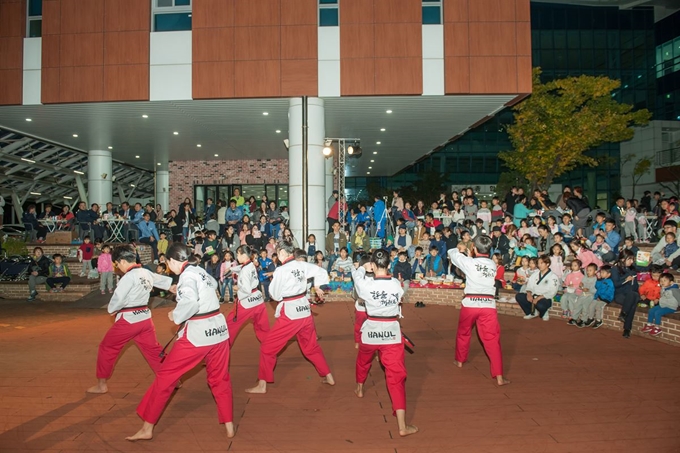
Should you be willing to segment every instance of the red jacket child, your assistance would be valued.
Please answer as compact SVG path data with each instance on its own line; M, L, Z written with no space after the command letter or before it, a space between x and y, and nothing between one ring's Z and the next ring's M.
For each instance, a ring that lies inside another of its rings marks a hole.
M639 293L642 298L651 301L659 301L661 289L658 280L651 279L651 277L643 283L639 288Z

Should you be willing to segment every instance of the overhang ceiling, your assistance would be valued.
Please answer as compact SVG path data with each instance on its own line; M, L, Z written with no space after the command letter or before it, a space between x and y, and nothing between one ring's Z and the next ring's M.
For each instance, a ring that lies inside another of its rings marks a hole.
M112 148L113 158L150 170L167 168L168 161L198 160L265 159L287 158L287 152L282 142L288 135L288 99L249 99L245 100L222 100L69 104L0 107L0 125L35 137L83 151ZM512 95L464 96L362 97L329 98L325 100L326 137L360 138L364 152L362 158L349 160L347 175L365 175L369 170L372 176L388 176L394 174L487 116L492 115L513 99Z

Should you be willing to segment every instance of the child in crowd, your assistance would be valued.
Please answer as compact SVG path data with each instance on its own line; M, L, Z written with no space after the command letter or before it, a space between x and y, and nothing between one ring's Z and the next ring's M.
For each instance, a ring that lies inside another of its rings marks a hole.
M532 219L531 225L529 229L529 233L533 238L537 238L541 235L540 234L537 228L543 224L541 217L537 215L532 218Z
M492 260L496 266L496 272L494 280L494 285L496 289L495 294L496 301L498 300L500 288L501 289L504 287L505 283L504 277L505 269L502 262L502 256L500 252L494 252L492 256Z
M486 235L489 229L484 226L484 221L481 219L477 219L475 222L476 232L473 236L473 240L476 237L480 235Z
M411 274L414 279L417 274L422 274L423 277L426 273L425 264L425 256L423 256L423 248L419 246L415 248L414 255L410 263L411 267Z
M80 277L84 277L89 276L89 273L92 269L92 265L91 261L94 253L94 247L89 236L85 236L83 239L83 244L81 244L78 250L78 258L82 263L82 269L80 273Z
M421 239L419 240L418 245L420 247L424 250L429 250L430 248L431 241L430 240L430 236L428 232L423 232L421 235Z
M390 274L394 274L394 268L396 264L398 261L398 252L396 249L392 249L391 251L390 249L389 260L390 262L388 270Z
M474 199L471 197L466 197L464 200L464 209L466 217L466 220L471 220L473 223L477 218L478 207L474 203Z
M612 250L611 246L605 242L605 237L602 235L597 235L595 239L595 243L592 244L591 249L594 254L602 261L604 261L604 256L610 253Z
M259 270L258 274L259 280L264 290L265 300L266 302L270 300L269 288L275 268L273 261L267 257L267 251L264 249L262 249L258 260L259 264Z
M512 285L513 289L518 292L525 292L526 283L528 279L530 270L529 265L530 260L528 256L523 256L520 260L520 266L515 269L515 274L513 278Z
M430 246L436 246L438 249L438 254L443 260L443 264L446 268L447 264L446 256L447 248L446 243L443 239L443 235L441 231L435 231L434 236L434 240L431 240Z
M570 242L574 235L574 227L571 221L571 215L565 213L562 217L562 223L558 226L559 230L563 235L565 242Z
M203 243L201 251L202 251L202 258L204 262L210 260L213 255L217 255L219 260L219 255L217 254L218 246L217 234L215 230L209 230L206 235L207 236Z
M663 267L659 265L652 265L650 271L650 276L638 289L642 303L641 306L648 307L646 306L653 307L659 300L661 292L659 279L663 271Z
M594 319L595 321L592 325L593 329L596 329L602 326L603 312L605 306L613 301L615 292L614 285L611 279L611 266L607 265L603 265L600 269L600 276L595 285L595 292L593 296L593 300L587 308L587 320Z
M644 242L649 242L647 230L647 223L648 221L646 216L647 212L645 207L639 207L640 211L636 217L637 222L638 234L639 241Z
M559 278L560 282L563 281L565 268L564 261L566 257L561 245L557 244L553 244L550 250L550 258L551 262L550 266L550 270Z
M313 264L314 264L325 269L329 268L328 267L328 261L326 261L323 253L321 250L317 250L314 256L314 260Z
M584 276L581 270L581 264L578 259L574 259L570 264L570 272L564 277L564 292L560 300L560 304L563 311L563 317L568 318L568 323L571 325L576 325L578 319L574 319L572 313L578 299L582 295L581 283Z
M61 292L67 287L71 279L71 274L67 264L63 263L63 256L57 253L53 255L53 261L49 267L49 274L46 283L50 288L52 292ZM59 288L56 287L57 283L61 285Z
M582 279L580 286L582 293L577 299L575 303L570 307L571 311L571 317L576 320L576 326L580 328L591 326L595 321L593 318L588 317L588 309L592 303L596 291L597 273L598 269L596 265L592 263L585 268L585 275ZM582 262L580 267L583 269Z
M392 274L394 278L398 279L401 283L404 290L404 296L408 290L410 284L411 274L411 267L407 259L408 257L406 252L398 252L398 261L394 266L394 270Z
M198 255L202 260L203 254L203 238L198 236L196 236L193 241L194 241L194 245L193 249L194 255Z
M220 271L221 265L218 253L213 253L208 260L204 264L206 272L212 277L214 278L216 282L220 280Z
M487 201L482 200L480 204L481 205L477 212L477 220L482 220L482 227L485 231L489 231L489 225L492 220L492 212L488 208Z
M426 277L436 277L440 276L444 274L444 269L443 262L442 258L438 255L439 251L436 246L431 246L429 256L425 259Z
M268 237L268 242L265 248L267 252L267 255L270 260L275 253L276 249L276 238L272 237ZM315 253L316 249L314 245L314 243L312 243L312 247L314 248ZM315 235L309 235L313 237ZM312 253L313 254L309 256L313 256L314 253ZM314 240L316 239L311 239ZM310 248L309 246L308 249Z
M638 213L634 206L634 200L627 200L626 205L624 217L624 225L625 237L629 236L633 237L636 242L638 239L636 224L637 215Z
M159 255L159 257L162 253L164 256L167 251L169 245L169 241L167 239L167 235L164 231L159 233L159 238L160 238L157 244L157 248Z
M220 288L220 302L224 303L227 288L229 291L229 303L233 303L234 299L233 289L234 283L233 272L232 268L236 267L237 265L232 252L228 249L224 254L220 269L220 276L219 280Z
M98 269L98 258L101 254L102 253L103 241L100 239L95 239L94 244L94 248L92 261L91 261L93 270L94 269Z
M346 247L342 247L340 250L339 257L334 263L331 270L337 272L339 277L349 276L353 268L353 263L349 255Z
M633 254L633 256L637 257L637 253L639 252L639 248L633 244L635 244L635 238L632 236L626 236L624 240L624 245L622 246L622 250L630 250Z
M100 285L101 295L105 294L105 291L108 285L108 290L109 294L113 293L113 271L114 271L109 244L102 245L102 251L97 260L97 269L100 275Z
M564 252L564 256L567 257L571 254L571 251L568 245L564 240L564 235L560 232L558 232L553 235L554 242L555 244L559 244L562 248Z
M665 238L666 244L663 249L663 253L664 261L669 259L680 247L678 245L676 241L676 235L671 232L667 232Z
M572 240L569 245L576 258L580 260L582 264L582 268L587 268L588 265L592 263L598 268L603 264L601 260L590 250L578 240Z
M520 257L524 256L533 257L538 257L538 251L535 244L535 239L529 235L525 235L519 245L514 249L515 256Z
M506 234L509 227L511 226L515 227L512 216L508 215L506 215L503 222L501 229L502 233Z
M673 313L678 309L680 301L680 288L674 282L674 276L669 273L662 273L659 279L659 283L661 288L658 304L649 310L647 323L640 332L644 333L648 333L652 336L658 336L662 333L661 326L662 316Z
M549 216L547 220L547 226L549 230L550 234L555 234L559 232L559 228L557 224L556 219L554 216Z
M495 222L499 219L501 219L502 220L504 216L504 212L502 206L500 205L500 201L498 197L493 197L492 200L492 205L491 212L492 218Z
M464 231L461 235L461 239L460 244L461 242L465 246L468 251L468 253L471 251L472 247L472 237L470 232L468 231ZM423 250L428 250L425 248L423 248Z
M529 226L527 219L521 219L520 222L520 226L518 230L517 231L517 236L518 238L522 238L526 236L526 235L530 235L531 230Z

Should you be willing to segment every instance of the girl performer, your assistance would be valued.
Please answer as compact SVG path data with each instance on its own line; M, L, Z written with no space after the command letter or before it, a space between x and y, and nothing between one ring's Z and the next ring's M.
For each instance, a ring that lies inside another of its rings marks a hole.
M195 266L201 261L193 256L192 250L180 243L174 243L167 251L166 256L169 269L180 277L176 288L177 300L177 307L168 313L169 319L179 325L178 339L157 373L155 381L147 391L137 409L137 413L144 421L142 428L134 435L125 439L132 441L152 439L154 427L161 415L179 378L205 359L207 380L217 405L219 423L225 424L228 438L234 436L232 389L228 370L229 356L229 335L226 320L219 310L220 304L216 294L217 282L199 266Z
M114 324L107 332L99 346L96 374L98 379L98 384L88 389L87 393L102 394L108 392L107 381L111 376L119 354L125 345L131 340L135 342L153 371L157 373L161 363L161 355L162 349L157 340L155 329L148 304L151 290L156 286L166 290L170 288L172 282L171 278L154 274L136 263L136 253L131 245L122 245L114 249L111 259L119 271L123 274L108 305L108 313L116 315Z
M361 328L361 338L356 363L356 374L357 386L355 393L361 399L364 395L364 385L369 373L374 355L376 351L385 370L387 388L392 401L393 415L396 415L400 436L404 437L418 432L418 428L405 423L405 411L406 407L405 384L407 375L405 363L403 338L398 320L401 316L400 303L404 292L400 282L388 275L387 269L390 263L389 254L386 250L379 249L373 252L370 262L352 272L355 288L360 299L364 300L367 317ZM372 271L376 275L372 278L366 278L366 273Z
M457 249L447 251L451 262L466 275L466 282L457 331L455 361L455 366L462 367L468 356L472 328L476 325L479 336L490 362L492 378L495 378L499 386L506 385L511 382L503 377L502 356L500 341L500 326L497 315L495 297L495 286L496 264L490 259L489 255L492 245L492 239L485 235L480 235L474 239L471 253L474 257L469 257L464 254L467 250L465 246L460 244Z
M315 292L321 299L324 293L319 286L329 284L329 274L323 269L307 262L295 261L294 256L295 245L288 241L281 241L277 244L276 251L281 264L274 272L269 289L272 299L279 301L275 314L276 320L271 330L261 345L258 383L255 387L247 389L247 393L265 394L267 390L267 382L274 382L274 370L278 354L292 337L296 336L303 355L313 364L320 376L324 378L321 382L333 386L335 382L317 340L316 330L312 316L310 304L307 298L307 278L314 278Z
M253 324L257 338L262 343L270 329L268 317L263 295L259 288L259 281L257 271L250 258L254 251L248 245L242 245L236 249L237 260L241 264L241 268L238 272L238 286L237 299L235 307L227 317L228 330L233 334L229 337L230 346L232 346L243 324L250 319L253 319Z
M355 318L354 329L355 349L359 349L361 338L361 328L364 322L367 318L365 303L358 295L355 284L353 290L352 297L355 301ZM362 268L370 262L370 255L362 255L358 264L359 268ZM366 272L364 277L367 279L374 277L372 270Z

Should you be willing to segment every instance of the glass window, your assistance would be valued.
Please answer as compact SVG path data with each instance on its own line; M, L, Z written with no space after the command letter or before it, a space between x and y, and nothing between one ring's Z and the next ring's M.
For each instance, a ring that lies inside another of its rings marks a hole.
M338 0L319 0L319 26L338 26L339 24Z
M422 6L422 24L441 24L441 6Z
M30 38L37 37L41 37L42 33L42 0L29 0L27 3L27 21L26 36Z
M41 16L42 14L42 0L29 0L28 5L28 15L31 16Z
M29 27L28 36L29 38L40 37L42 36L41 29L42 20L40 19L37 19L33 20L29 20Z
M191 30L192 28L192 21L191 14L183 13L173 13L169 14L156 14L154 17L154 30L157 32Z

